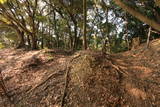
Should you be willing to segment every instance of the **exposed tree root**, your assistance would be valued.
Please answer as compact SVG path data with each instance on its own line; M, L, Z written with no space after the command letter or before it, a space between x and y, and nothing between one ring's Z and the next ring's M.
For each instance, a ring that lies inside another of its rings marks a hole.
M69 72L71 68L69 67L68 67L66 72L65 79L65 85L63 90L63 94L61 102L61 107L63 107L65 102L65 98L67 93L67 89L69 81L68 79L69 75Z
M71 70L71 66L70 68L69 63L73 61L75 59L76 59L82 55L77 54L79 55L74 56L67 64L66 68L67 72L66 70L65 81L65 85L63 90L63 94L61 102L61 107L64 107L65 102L65 98L67 94L67 89L69 82L69 78L68 80L69 76L69 71Z
M55 74L55 72L51 74L50 74L47 79L46 79L39 84L37 85L27 92L27 94L28 94L36 89L41 86L54 76L57 72ZM59 72L60 72L60 71L59 70Z
M116 65L115 66L112 62L112 67L113 67L119 72L125 75L130 75L128 73L123 70L120 66Z

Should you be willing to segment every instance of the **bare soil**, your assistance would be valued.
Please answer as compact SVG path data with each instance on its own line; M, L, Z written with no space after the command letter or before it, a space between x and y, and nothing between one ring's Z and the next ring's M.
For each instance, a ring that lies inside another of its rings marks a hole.
M2 75L5 85L6 89L4 93L4 89L0 88L0 107L63 107L61 106L68 107L160 107L160 39L152 41L149 49L146 49L145 46L141 46L134 50L117 54L105 55L100 52L90 51L81 51L73 53L61 50L52 50L26 51L22 50L6 49L0 50L0 64Z

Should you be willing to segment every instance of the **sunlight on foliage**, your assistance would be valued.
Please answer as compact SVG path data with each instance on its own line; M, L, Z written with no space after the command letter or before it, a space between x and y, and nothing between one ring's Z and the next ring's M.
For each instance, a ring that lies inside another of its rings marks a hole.
M7 24L8 24L12 23L7 19L3 17L1 18L0 19Z
M6 2L8 0L0 0L1 5L2 4Z
M160 7L160 0L155 0L156 4L156 5Z
M5 47L1 42L0 45L0 49L4 48Z

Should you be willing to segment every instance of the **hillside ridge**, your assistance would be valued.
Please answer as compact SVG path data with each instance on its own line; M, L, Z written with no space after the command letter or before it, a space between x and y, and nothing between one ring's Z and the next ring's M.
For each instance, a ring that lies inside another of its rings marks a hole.
M1 88L0 104L6 107L12 106L37 107L59 107L62 105L68 107L88 107L117 106L133 106L138 107L142 106L147 107L160 105L160 97L159 93L160 87L160 77L160 63L158 59L160 54L159 51L159 40L151 42L150 49L146 49L141 46L134 50L112 55L107 54L105 55L100 52L91 51L81 51L73 53L61 50L48 50L26 51L22 50L6 49L0 50L0 64L1 66L3 79L5 84L7 93L12 101L11 103L4 93ZM66 73L68 68L70 68L68 75L66 82ZM64 90L66 87L65 94L64 96Z

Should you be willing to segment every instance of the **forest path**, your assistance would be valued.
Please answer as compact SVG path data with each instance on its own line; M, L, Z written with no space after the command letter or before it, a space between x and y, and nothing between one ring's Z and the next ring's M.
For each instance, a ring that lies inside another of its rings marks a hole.
M83 52L78 52L72 55L72 53L60 50L47 50L29 51L9 49L4 49L0 51L0 65L2 69L2 74L7 88L7 92L12 99L14 101L15 105L27 107L46 107L58 107L61 103L64 92L66 70L69 64L73 67L69 76L73 77L75 72L79 72L80 74L76 75L80 77L79 79L86 79L86 87L88 91L86 95L92 91L98 96L89 96L94 100L101 96L102 93L106 94L106 97L110 99L111 101L116 103L116 99L122 97L129 103L137 105L143 105L146 107L157 105L160 105L159 99L160 99L159 91L160 89L160 69L159 67L160 63L158 59L159 53L152 52L144 49L130 51L112 55L109 55L105 57L98 52L87 51ZM76 104L75 101L78 96L83 98L83 90L79 90L76 92L79 86L81 86L81 84L78 80L74 81L75 78L70 78L71 83L69 84L67 96L66 97L71 100L67 104ZM0 104L5 107L9 107L9 103L8 100L1 90ZM104 101L100 102L105 105L110 103L106 100L104 95ZM113 92L116 90L122 91L123 95ZM85 72L87 73L89 69L90 74L85 75L81 75ZM119 72L123 74L119 79L119 75L115 72ZM70 63L68 62L77 57L79 58ZM77 88L73 86L75 83L79 85ZM99 103L99 99L92 102ZM105 90L110 90L111 93L109 93ZM117 100L118 104L122 100ZM81 94L76 96L76 93ZM114 97L113 93L117 94ZM85 103L88 99L86 97ZM85 102L81 104L84 106ZM100 105L95 107L101 107ZM107 95L112 95L108 97ZM95 68L92 67L95 66Z

